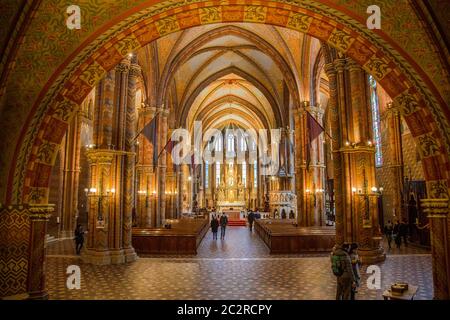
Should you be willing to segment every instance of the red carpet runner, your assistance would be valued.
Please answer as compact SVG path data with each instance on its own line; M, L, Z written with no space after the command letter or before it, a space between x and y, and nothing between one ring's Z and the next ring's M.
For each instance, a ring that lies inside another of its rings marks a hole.
M231 218L228 222L228 226L246 226L246 220L232 220Z

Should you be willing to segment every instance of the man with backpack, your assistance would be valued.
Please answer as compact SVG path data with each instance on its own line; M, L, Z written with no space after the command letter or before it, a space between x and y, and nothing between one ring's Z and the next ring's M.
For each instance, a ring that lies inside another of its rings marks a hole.
M336 244L331 254L331 262L333 274L337 277L337 283L336 300L350 300L351 296L352 288L356 286L356 278L354 274L352 266L351 259L348 253L345 249L343 245Z

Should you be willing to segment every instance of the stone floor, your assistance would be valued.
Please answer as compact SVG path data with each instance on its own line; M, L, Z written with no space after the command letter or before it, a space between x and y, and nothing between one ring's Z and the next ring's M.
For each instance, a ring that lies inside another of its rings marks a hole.
M225 241L212 240L212 234L208 233L199 248L197 256L162 256L140 257L136 262L123 265L99 266L84 264L74 253L74 245L72 240L57 241L48 245L47 274L47 285L51 299L179 299L183 300L198 299L218 299L222 300L239 299L334 299L335 289L335 279L331 272L328 254L292 255L270 255L268 249L255 233L250 233L246 227L229 227ZM387 260L379 265L381 272L381 289L387 288L394 281L404 281L420 286L416 299L433 299L432 286L431 257L428 251L410 246L389 250ZM81 290L69 290L66 286L66 268L70 265L79 265L81 270ZM362 268L362 285L359 289L357 300L382 299L382 290L369 290L365 284L367 280L366 267Z

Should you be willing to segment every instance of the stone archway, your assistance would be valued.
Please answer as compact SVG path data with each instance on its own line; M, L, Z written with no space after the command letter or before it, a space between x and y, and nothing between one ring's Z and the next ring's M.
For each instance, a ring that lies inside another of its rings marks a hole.
M45 216L49 180L57 149L68 127L69 120L86 96L99 80L127 54L167 34L200 25L224 22L239 22L262 23L290 28L317 38L349 56L377 79L398 105L421 151L421 156L430 197L435 198L448 198L449 164L449 134L446 124L450 117L447 105L434 84L413 59L384 34L368 32L361 21L348 10L323 4L328 1L305 2L300 4L288 1L269 1L262 3L256 0L249 1L244 4L234 1L194 1L188 5L182 0L166 4L156 4L152 1L146 2L126 12L95 32L71 54L55 72L40 93L24 125L10 168L6 192L6 204L21 204L44 205L43 209L31 209ZM433 249L435 271L442 270L434 281L444 283L435 293L437 297L448 298L449 279L444 270L449 269L445 257L449 251L441 246ZM38 267L43 255L28 263L38 272L34 287L42 286L42 268ZM448 235L442 223L433 224L438 240L447 241ZM440 215L446 218L447 210L444 203L430 201L430 213L437 207Z

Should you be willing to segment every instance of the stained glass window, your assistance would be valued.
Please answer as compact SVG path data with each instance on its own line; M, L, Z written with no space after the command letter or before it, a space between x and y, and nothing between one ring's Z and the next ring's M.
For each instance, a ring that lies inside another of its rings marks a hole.
M247 182L246 184L247 178L247 168L245 160L242 164L242 182L245 188L247 186Z
M370 94L371 104L373 124L373 131L375 150L375 166L382 166L383 161L381 145L381 135L380 124L379 103L377 91L377 83L375 79L369 74Z
M254 163L254 188L257 188L258 186L258 181L257 166L257 160L255 160Z
M217 188L220 184L220 176L221 172L220 163L218 162L216 162L216 186Z
M209 188L209 165L208 161L205 161L205 188Z

